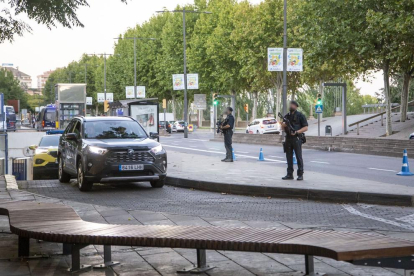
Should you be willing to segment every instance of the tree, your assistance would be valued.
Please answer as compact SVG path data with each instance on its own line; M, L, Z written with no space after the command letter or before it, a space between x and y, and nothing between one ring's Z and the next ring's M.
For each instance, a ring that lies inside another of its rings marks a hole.
M29 19L33 19L39 24L43 24L50 28L60 24L64 27L68 28L84 26L78 18L77 13L78 8L89 5L87 0L50 0L46 1L32 0L0 0L1 3L7 6L0 10L0 44L7 40L11 42L16 34L22 36L24 32L31 32L31 26L15 17L21 14L26 14ZM121 0L122 2L126 2L128 0Z
M4 95L4 99L5 103L9 100L14 99L19 99L21 108L26 108L27 106L27 95L21 87L19 81L14 77L12 73L4 68L3 68L1 69L0 70L0 83L1 91Z

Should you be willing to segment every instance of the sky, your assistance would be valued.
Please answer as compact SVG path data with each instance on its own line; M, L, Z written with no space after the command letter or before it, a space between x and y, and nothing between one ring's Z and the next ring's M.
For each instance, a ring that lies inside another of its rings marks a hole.
M83 53L112 53L115 42L114 38L122 34L128 29L147 21L157 10L172 9L179 5L193 3L193 0L130 0L127 5L118 0L89 0L90 7L83 7L78 10L78 17L85 27L69 29L59 26L50 30L46 27L24 17L19 17L32 27L32 33L25 33L22 37L16 36L14 41L0 44L0 63L10 63L23 72L31 75L33 87L37 87L37 76L46 71L65 66L72 61L79 60ZM382 73L375 73L372 82L357 82L356 88L360 88L362 93L372 95L382 87ZM262 0L250 0L251 3L257 4Z

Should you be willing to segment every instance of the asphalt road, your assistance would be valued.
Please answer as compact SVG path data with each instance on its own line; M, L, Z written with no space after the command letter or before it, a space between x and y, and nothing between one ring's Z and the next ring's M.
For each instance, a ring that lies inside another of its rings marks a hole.
M200 191L166 186L160 189L151 188L149 183L135 183L95 185L91 192L82 192L78 190L76 180L64 185L57 180L38 180L36 181L19 182L20 189L40 195L54 198L104 206L120 207L125 210L140 210L219 219L245 221L279 222L288 226L305 227L316 227L322 229L355 229L385 231L392 231L406 233L414 231L414 208L370 205L364 204L339 204L323 203L293 199L283 199L242 196Z
M389 157L336 152L332 152L304 149L303 153L305 165L305 178L306 176L306 171L312 171L353 178L357 181L361 179L369 180L387 183L392 183L410 186L414 186L414 177L404 177L395 175L401 170L402 162L402 158ZM200 132L190 133L187 139L183 139L183 133L173 133L168 137L161 137L160 142L168 149L180 152L190 153L202 156L204 155L217 156L218 159L222 159L225 153L224 144L220 142L210 142L214 135L206 131L198 131ZM266 159L274 162L262 164L266 167L267 173L271 173L268 166L286 166L285 161L285 156L282 147L261 145L238 144L234 143L233 147L237 158L243 158L243 160L250 162L256 162L259 155L260 148L263 148L263 152ZM414 165L414 159L410 158L409 162ZM409 156L414 156L414 153L409 153ZM237 166L237 162L233 165Z

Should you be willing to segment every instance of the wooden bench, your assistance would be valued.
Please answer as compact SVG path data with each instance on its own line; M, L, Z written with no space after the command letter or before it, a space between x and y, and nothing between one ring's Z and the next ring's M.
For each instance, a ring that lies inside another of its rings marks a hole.
M30 251L29 244L30 239L34 239L63 244L63 254L72 254L72 271L79 270L83 267L80 263L80 249L88 245L104 245L104 263L100 267L117 264L111 261L111 245L126 246L183 248L197 249L197 267L192 270L186 270L180 272L204 272L210 269L206 263L206 250L218 250L296 254L305 255L306 275L314 275L313 256L327 257L339 261L345 261L360 265L396 268L408 270L414 269L414 260L411 256L414 252L414 242L386 237L380 235L361 233L301 229L251 228L189 226L137 225L118 225L94 223L83 221L71 207L59 204L19 201L0 201L0 215L8 215L11 232L18 235L18 253L20 257L29 256Z

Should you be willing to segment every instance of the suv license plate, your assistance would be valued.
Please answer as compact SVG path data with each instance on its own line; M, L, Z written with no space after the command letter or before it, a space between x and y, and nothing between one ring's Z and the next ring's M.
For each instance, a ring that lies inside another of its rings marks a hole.
M144 169L144 165L143 164L139 164L137 165L119 165L119 171L125 171L138 170L142 170Z

